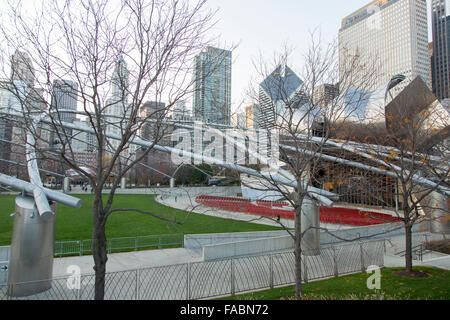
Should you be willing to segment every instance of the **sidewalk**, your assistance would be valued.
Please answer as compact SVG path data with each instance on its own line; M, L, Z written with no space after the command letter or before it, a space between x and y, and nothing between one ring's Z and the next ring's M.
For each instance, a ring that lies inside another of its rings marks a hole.
M384 256L384 261L385 267L405 267L405 258L394 254L404 251L405 245L405 241L404 237L394 237L386 241L386 253ZM423 261L413 260L413 266L424 266L435 267L443 269L450 270L450 256L442 253L437 252L425 251L422 258ZM431 237L436 238L442 237L441 235L434 235Z
M114 272L141 269L143 268L156 267L196 262L202 261L202 257L194 252L183 248L177 248L173 249L153 250L108 254L108 259L106 267L108 272ZM94 261L93 256L76 256L78 257L55 258L53 266L53 277L62 277L71 275L67 271L68 266L77 265L81 270L81 274L85 275L90 274L94 274Z

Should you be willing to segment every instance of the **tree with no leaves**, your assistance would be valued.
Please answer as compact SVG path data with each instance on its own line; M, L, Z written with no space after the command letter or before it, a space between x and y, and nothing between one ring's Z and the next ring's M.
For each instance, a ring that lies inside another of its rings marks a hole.
M403 91L396 96L387 100L387 105L378 114L374 114L374 118L381 119L363 127L353 128L354 135L352 140L361 143L357 146L348 144L346 148L353 149L368 161L374 162L380 169L385 171L395 186L393 197L397 199L396 215L403 224L405 232L405 269L408 274L413 274L413 227L420 223L428 223L432 233L449 232L449 218L450 190L449 186L450 178L450 151L449 146L450 128L449 115L419 76L411 81Z
M34 8L16 1L4 5L1 30L2 34L2 69L4 75L8 74L6 66L12 53L25 52L29 58L21 60L21 65L30 72L12 68L12 76L7 88L19 101L16 111L29 116L22 120L23 127L35 134L37 142L53 149L55 140L59 142L54 158L86 178L93 189L94 198L92 214L93 222L92 247L95 266L95 299L103 299L105 292L105 277L107 257L106 223L110 215L121 210L112 208L115 193L123 177L153 149L166 133L162 121L176 103L190 94L192 89L192 68L194 56L209 44L206 34L214 24L214 13L206 8L206 0L193 1L162 1L128 0L117 1L71 0L59 1L54 0L34 3ZM62 106L53 102L56 80L61 81L69 80L76 84L76 98L96 147L96 165L93 173L74 159L73 145L77 138L76 129L60 125L67 122ZM142 128L149 118L155 122L152 145L138 155L132 141L139 136ZM147 99L154 101L166 101L165 107L141 116L141 110ZM38 113L41 117L40 126L51 132L52 140L38 133L31 120ZM101 194L112 177L112 185L105 199ZM21 94L25 86L26 97Z
M368 97L364 93L369 91L375 80L374 64L366 63L361 56L346 56L347 68L339 70L337 43L323 44L319 31L312 31L310 35L309 47L296 63L303 63L303 69L298 75L288 66L293 51L287 47L279 54L275 55L273 63L259 62L254 64L259 78L263 80L258 87L249 89L249 96L257 107L259 129L265 131L267 136L276 138L268 143L272 145L272 158L266 161L258 159L261 166L266 175L256 183L248 183L254 190L259 182L261 194L273 195L275 191L280 198L286 199L294 209L295 232L291 233L294 241L296 288L295 298L302 299L302 255L316 255L320 244L316 242L321 228L316 216L304 208L311 207L311 201L318 205L330 206L333 200L338 200L335 194L323 190L323 185L313 189L315 178L323 163L321 157L329 152L326 144L332 137L333 132L340 126L345 126L360 106L366 104ZM281 184L274 177L282 177L292 182L290 188ZM319 90L327 85L332 92L324 93ZM262 156L267 158L268 153L258 148ZM360 91L354 88L359 87Z

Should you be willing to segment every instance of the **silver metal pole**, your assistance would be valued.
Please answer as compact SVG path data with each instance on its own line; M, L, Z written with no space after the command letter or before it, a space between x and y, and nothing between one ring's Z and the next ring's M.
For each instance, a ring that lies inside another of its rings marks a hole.
M82 202L80 199L62 193L45 188L40 189L45 193L46 197L51 200L77 209L81 208ZM30 195L34 195L34 191L37 187L31 183L12 177L5 175L0 173L0 184L8 185L14 188L25 192Z
M150 141L134 138L130 143L142 146L147 148L152 147L156 150L169 153L179 153L183 152L186 156L206 163L223 167L254 176L266 179L296 188L297 186L296 181L289 180L285 178L264 173L261 173L255 170L226 162L221 160L177 149L170 147L165 147L154 144ZM307 190L310 195L316 198L325 205L330 207L333 206L333 202L325 197L330 196L330 192L316 188L308 186ZM70 123L61 122L60 125L66 128L85 132L95 134L95 130L88 128L82 128ZM122 140L122 135L107 133L105 136L112 139L118 140ZM43 123L53 124L50 120L42 119ZM336 199L338 196L331 193Z

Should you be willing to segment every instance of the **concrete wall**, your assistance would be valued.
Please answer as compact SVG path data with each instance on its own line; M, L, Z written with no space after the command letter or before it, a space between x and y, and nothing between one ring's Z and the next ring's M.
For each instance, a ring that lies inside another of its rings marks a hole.
M5 261L0 261L0 286L3 285L7 285L8 281L8 266L9 262Z
M185 235L184 242L187 249L197 251L202 255L204 260L211 260L237 256L254 255L266 253L293 249L293 238L285 231L268 231L264 232L254 232L213 234ZM365 240L381 239L404 235L403 223L396 223L394 224L387 224L332 231L332 234L322 231L320 234L320 241L321 245L325 245L333 243L341 243L345 240L350 240L360 238L364 241ZM425 225L418 224L413 227L413 232L420 232L424 231Z
M9 246L5 247L0 247L0 285L6 285L8 281L8 269L10 252L10 248Z
M234 242L239 242L258 239L272 238L276 238L284 236L289 236L286 231L265 231L263 232L247 232L233 233L211 234L185 235L184 238L184 244L185 248L193 250L203 248L201 247L207 246L216 245Z
M227 257L235 257L260 254L272 252L277 252L292 249L293 247L293 239L289 236L284 236L282 237L274 237L262 239L247 240L245 241L204 246L202 252L203 260L205 261L224 258Z
M10 251L10 246L4 246L0 247L0 261L9 261Z
M362 240L366 240L386 238L403 235L405 232L403 222L398 223L386 224L371 226L360 227L342 230L332 231L329 233L322 231L320 235L320 239L321 245L334 243L338 243L344 241L343 239L349 240L358 238L362 237ZM428 226L426 222L422 224L416 224L413 228L413 232L421 232L428 231ZM334 235L340 238L337 238L332 235Z

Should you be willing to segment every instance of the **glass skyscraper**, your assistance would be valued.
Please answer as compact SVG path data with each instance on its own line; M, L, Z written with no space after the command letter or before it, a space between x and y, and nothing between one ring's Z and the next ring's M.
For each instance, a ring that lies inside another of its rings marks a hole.
M198 120L205 122L229 125L231 112L231 76L232 52L227 50L212 47L208 47L205 51L196 56L194 70L195 83L194 102L194 117Z
M407 79L393 89L394 96L419 75L427 85L430 85L428 42L428 28L426 0L375 0L342 19L342 26L339 32L339 44L340 84L352 80L354 85L370 91L374 90L386 84L394 75L403 74ZM349 75L354 68L360 68L367 66L371 69L356 75L357 79L353 80L354 75ZM356 67L353 57L360 57ZM370 76L364 73L371 72Z
M432 71L433 75L433 91L439 100L450 98L450 50L450 0L432 0L431 6L432 14L433 47L433 61L432 65L433 69Z

